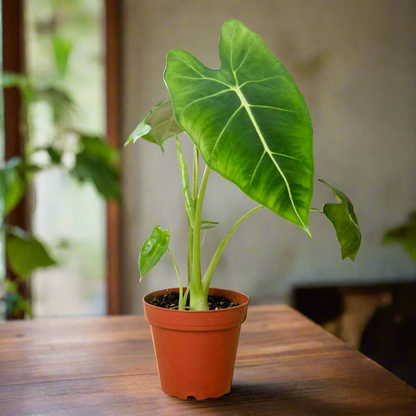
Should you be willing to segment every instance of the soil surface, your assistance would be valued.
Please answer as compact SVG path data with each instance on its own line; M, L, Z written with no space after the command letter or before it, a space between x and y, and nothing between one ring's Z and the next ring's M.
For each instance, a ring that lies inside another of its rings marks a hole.
M149 304L159 307L169 309L178 309L179 293L177 292L170 292L172 293L160 295L149 300ZM231 300L221 296L216 296L208 295L208 303L210 310L214 310L225 309L237 306L240 304L232 302ZM188 295L186 310L189 310L189 301L190 295Z

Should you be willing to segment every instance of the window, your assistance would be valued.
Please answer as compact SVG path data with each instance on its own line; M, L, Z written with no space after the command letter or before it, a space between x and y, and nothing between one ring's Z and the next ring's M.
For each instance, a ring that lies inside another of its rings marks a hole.
M117 53L108 46L117 42L118 2L111 0L41 0L35 1L17 0L12 3L3 4L2 9L8 23L3 32L7 34L9 55L17 54L20 60L18 65L8 56L9 65L4 70L21 73L24 55L26 74L21 76L25 87L11 88L6 93L5 160L17 155L26 162L22 165L34 177L24 202L19 204L20 220L11 222L32 232L39 241L44 243L58 263L52 267L40 268L29 274L30 280L20 278L8 256L9 264L8 280L18 282L18 292L31 301L33 316L92 315L118 312L118 241L118 207L115 201L105 203L105 199L118 198L119 188L117 167L118 155L106 142L106 132L110 143L116 148L118 138ZM14 94L15 101L11 103L9 98ZM19 23L17 28L10 16ZM8 217L16 217L14 210ZM18 115L12 121L10 114ZM107 248L107 240L112 243Z

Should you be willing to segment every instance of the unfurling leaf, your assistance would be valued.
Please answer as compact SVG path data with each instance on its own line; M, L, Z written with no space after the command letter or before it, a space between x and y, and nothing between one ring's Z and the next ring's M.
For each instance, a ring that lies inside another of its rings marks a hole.
M140 122L130 136L125 145L126 146L131 143L136 143L137 140L141 138L158 145L163 149L163 143L168 139L179 133L183 132L183 130L177 123L174 116L171 98L169 97L160 102L152 108L144 120Z
M215 228L218 224L218 222L206 221L201 221L201 230L206 230Z
M399 243L414 260L416 260L416 211L413 211L409 216L409 218L407 222L401 226L392 229L386 232L384 236L383 243L388 244Z
M33 236L20 229L14 227L11 235L7 238L6 245L6 253L10 268L18 276L24 278L30 273L38 268L52 266L56 264L56 261L51 257L43 244Z
M81 152L77 154L75 166L70 173L81 182L88 180L94 184L98 192L106 199L114 199L118 200L120 197L120 191L118 165L118 151L109 146L105 141L98 137L94 137L83 135L81 142L83 146Z
M18 204L24 196L25 188L25 184L23 179L20 174L21 160L19 157L13 157L6 162L4 166L0 168L0 210L2 210L2 215L5 216L11 212Z
M196 144L207 166L235 184L248 196L273 212L302 228L310 235L308 225L313 186L314 169L312 147L312 127L310 115L304 99L288 71L266 46L261 37L236 20L230 18L223 25L220 33L219 52L222 67L217 71L206 67L192 55L182 50L171 50L167 56L167 64L164 77L172 99L176 121Z
M140 281L160 260L167 251L170 239L170 234L169 230L163 231L161 230L160 226L156 226L147 240L146 240L141 249L138 262L140 275Z
M191 227L194 227L195 215L194 201L193 200L190 188L189 183L188 169L186 160L182 154L180 144L178 139L176 136L176 142L178 161L180 172L181 181L184 198L185 209L190 223Z
M323 179L319 179L319 181L329 186L339 203L328 203L323 206L323 212L334 226L337 236L339 242L341 247L342 259L349 257L353 262L360 247L361 241L361 233L359 227L357 218L354 211L353 205L346 195L331 185Z

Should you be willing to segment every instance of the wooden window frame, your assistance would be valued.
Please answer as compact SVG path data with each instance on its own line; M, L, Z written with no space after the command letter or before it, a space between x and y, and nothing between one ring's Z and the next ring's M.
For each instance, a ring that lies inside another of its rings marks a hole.
M106 130L108 143L115 148L120 148L120 124L119 73L120 62L119 45L120 0L103 0L105 8L104 26L105 30L105 67L106 77L105 81L106 97ZM4 71L23 73L25 69L24 62L25 55L24 40L24 0L2 0L2 11L3 67ZM107 206L106 273L106 293L107 315L120 314L120 206L114 201L108 201ZM5 159L24 155L24 144L20 132L20 123L21 105L19 92L16 88L4 89L5 141ZM29 212L25 198L9 216L9 222L24 229L29 229ZM29 298L29 284L19 289L24 296ZM13 274L8 270L8 278L14 279Z
M2 0L1 4L2 8L2 35L3 71L8 72L25 73L24 34L24 15L23 10L24 4L24 0ZM24 145L23 138L20 131L21 111L21 101L20 94L17 88L8 88L3 90L4 104L4 156L6 160L16 156L24 156ZM27 202L27 198L23 198L18 205L8 216L8 222L25 230L29 229L29 219ZM18 290L21 296L26 300L30 300L30 281L20 282L18 284ZM7 265L6 269L7 279L11 281L18 281L17 277ZM23 311L17 315L13 315L7 316L7 319L23 319L24 315Z
M2 0L3 48L3 71L7 72L24 73L25 70L24 63L23 0L16 0L12 1ZM19 92L17 88L8 88L4 90L4 121L5 151L4 155L6 160L16 156L24 156L24 146L23 139L20 133L21 101ZM9 215L9 220L12 224L26 229L28 224L27 217L27 211L25 201L22 201Z
M120 32L121 2L118 0L105 0L105 27L106 79L106 109L107 139L109 144L116 149L120 148L120 132L121 128L120 117ZM107 269L106 273L107 291L107 314L112 315L119 314L121 297L120 292L120 247L121 243L120 232L120 205L113 201L107 201Z

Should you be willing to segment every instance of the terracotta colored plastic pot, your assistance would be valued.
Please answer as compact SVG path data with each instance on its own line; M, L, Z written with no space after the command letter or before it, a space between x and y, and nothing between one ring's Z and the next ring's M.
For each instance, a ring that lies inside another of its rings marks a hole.
M239 304L239 306L221 310L207 311L182 311L166 309L150 305L147 301L158 295L178 291L177 287L150 293L143 297L145 318L150 323L153 341L162 390L168 395L184 399L192 396L199 400L219 397L230 392L241 325L245 321L249 299L245 294L229 290L210 288L209 295L223 296Z

